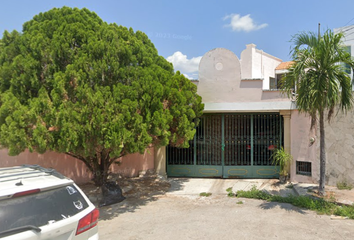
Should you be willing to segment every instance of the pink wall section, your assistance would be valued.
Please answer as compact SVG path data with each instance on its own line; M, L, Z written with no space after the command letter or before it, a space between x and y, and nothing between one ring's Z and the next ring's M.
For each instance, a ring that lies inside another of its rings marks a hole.
M140 171L148 170L150 169L154 169L154 148L148 148L143 155L138 153L128 155L123 157L124 158L119 159L120 164L119 165L115 164L112 164L112 172L119 174L126 177L134 177L138 176Z
M26 151L17 156L8 156L6 148L0 151L0 167L8 167L26 164L37 164L47 168L53 168L64 175L72 179L77 183L85 183L90 181L91 175L87 168L81 161L67 155L53 152L48 152L44 154L32 153ZM154 148L150 148L146 150L144 154L134 154L128 155L120 159L121 163L120 165L114 165L112 168L113 172L128 177L133 177L138 176L139 172L143 170L154 169Z
M299 113L296 109L291 114L291 153L293 157L293 161L291 165L290 175L291 177L291 181L298 182L309 182L317 183L318 179L319 172L318 165L316 162L317 158L316 153L316 142L312 144L310 142L310 138L316 136L315 129L310 131L310 126L311 122L309 117ZM296 161L301 161L312 162L312 177L305 176L301 175L296 175Z

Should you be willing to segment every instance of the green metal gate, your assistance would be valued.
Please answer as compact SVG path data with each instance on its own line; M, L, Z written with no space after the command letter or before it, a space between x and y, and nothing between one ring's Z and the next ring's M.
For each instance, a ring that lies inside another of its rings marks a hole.
M167 176L204 177L245 178L273 178L279 176L279 167L272 165L271 154L275 148L282 146L283 140L283 119L279 113L257 113L253 114L205 114L196 130L195 138L190 141L190 148L184 149L167 146Z

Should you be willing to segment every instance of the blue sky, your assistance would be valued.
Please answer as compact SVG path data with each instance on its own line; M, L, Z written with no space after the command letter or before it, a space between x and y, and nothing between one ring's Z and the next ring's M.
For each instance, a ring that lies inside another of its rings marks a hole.
M197 78L197 70L200 59L209 50L220 47L226 48L232 51L239 57L246 44L253 43L260 49L285 61L290 60L289 52L291 36L301 31L317 31L318 23L321 23L321 31L354 24L354 0L309 0L285 1L272 0L224 1L190 0L168 1L106 0L95 1L85 0L17 0L3 2L0 11L0 34L5 30L11 31L15 29L21 32L23 23L27 21L40 12L44 12L54 7L68 6L81 8L85 7L95 12L105 21L109 23L114 22L121 25L145 32L150 38L161 55L174 63L175 69L180 70L191 78Z

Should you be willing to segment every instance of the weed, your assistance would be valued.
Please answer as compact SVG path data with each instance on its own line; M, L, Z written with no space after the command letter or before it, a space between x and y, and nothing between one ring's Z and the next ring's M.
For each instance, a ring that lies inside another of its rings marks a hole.
M319 198L315 198L308 196L298 196L290 195L285 197L274 195L269 194L260 190L256 189L256 187L252 187L252 189L248 191L237 191L237 197L252 198L264 200L274 202L288 203L298 207L304 208L315 211L319 214L325 214L330 215L334 214L340 216L347 217L354 220L354 206L339 206L332 202Z
M344 189L350 190L354 187L353 186L345 180L343 180L345 181L337 182L337 188L340 190L346 190Z
M261 191L256 188L256 186L252 186L252 187L249 191L245 191L243 190L237 191L237 197L253 198L258 199L267 200L271 195L265 192Z
M239 201L237 202L235 203L237 204L243 204L243 201Z
M335 202L336 201L335 194L333 192L329 192L329 196L327 198L329 202Z
M201 192L199 195L202 197L208 197L212 195L212 193L208 192Z
M235 193L232 191L232 187L230 187L226 189L226 191L228 194L227 193L228 197L235 197Z

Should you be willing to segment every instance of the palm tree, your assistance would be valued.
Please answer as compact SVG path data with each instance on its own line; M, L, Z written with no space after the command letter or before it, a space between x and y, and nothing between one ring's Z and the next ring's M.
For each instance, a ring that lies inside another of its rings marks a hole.
M314 126L319 116L320 138L320 171L319 194L324 196L325 190L325 177L326 157L325 138L324 121L326 116L329 123L336 107L345 112L352 107L353 103L351 78L345 70L345 64L352 69L354 68L354 62L351 57L342 44L343 33L334 34L331 30L327 30L323 35L317 37L315 33L311 32L303 32L295 35L292 39L293 47L291 52L294 63L282 81L283 87L283 92L285 92L290 96L296 91L295 97L298 110L311 116L311 130Z

